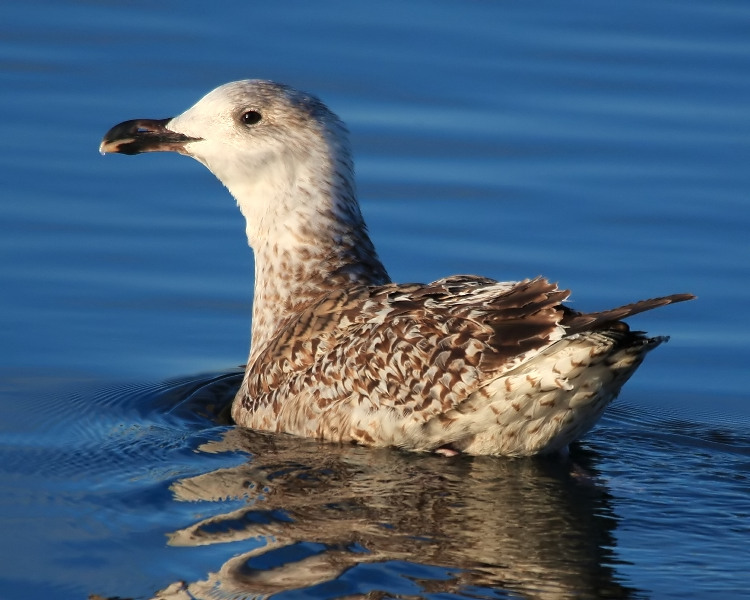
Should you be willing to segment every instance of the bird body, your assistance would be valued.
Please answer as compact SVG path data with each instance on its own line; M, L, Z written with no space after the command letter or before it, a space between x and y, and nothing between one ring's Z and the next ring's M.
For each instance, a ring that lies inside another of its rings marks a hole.
M560 451L588 431L649 351L666 339L630 331L621 319L655 307L692 298L688 293L638 302L600 313L581 314L561 304L569 294L541 277L513 283L472 276L454 276L427 284L392 284L373 246L356 198L353 165L344 124L315 97L271 81L248 80L222 85L175 119L126 121L108 131L99 150L129 154L167 149L194 157L210 169L231 192L245 218L248 241L255 254L255 287L252 322L252 343L243 383L233 403L232 417L241 426L342 442L351 441L374 446L394 446L417 451L522 456Z

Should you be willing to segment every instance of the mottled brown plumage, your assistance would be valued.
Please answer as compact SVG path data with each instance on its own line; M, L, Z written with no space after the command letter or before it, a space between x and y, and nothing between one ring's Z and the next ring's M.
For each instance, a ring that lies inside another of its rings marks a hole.
M541 278L517 282L500 282L476 276L454 276L427 284L392 284L370 241L356 198L351 156L344 125L316 98L275 83L250 80L220 86L175 120L131 121L116 126L103 139L102 152L138 153L153 150L174 150L200 160L230 189L246 219L248 239L256 258L252 345L245 376L232 408L232 417L243 427L377 446L392 445L412 450L519 456L560 451L592 426L648 352L665 339L630 331L621 319L663 305L692 298L688 293L643 301L599 313L582 314L562 305L569 293Z

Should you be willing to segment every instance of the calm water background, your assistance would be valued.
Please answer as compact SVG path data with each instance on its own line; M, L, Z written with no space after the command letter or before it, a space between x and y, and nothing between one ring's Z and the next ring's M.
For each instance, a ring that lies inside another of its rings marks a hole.
M747 392L750 327L750 6L745 2L384 2L354 7L345 2L290 2L256 6L241 2L42 2L6 2L0 10L0 280L0 598L76 598L92 594L140 598L243 597L315 598L420 596L436 598L729 598L750 597L750 409ZM651 355L600 424L563 463L412 456L241 432L221 424L215 414L237 386L236 369L246 358L253 270L240 215L224 189L199 165L180 156L104 157L96 153L101 136L112 124L129 118L174 116L220 83L250 76L276 79L319 94L349 124L356 154L361 200L376 244L395 281L420 281L468 271L507 280L543 274L572 289L576 308L596 309L665 293L691 291L700 300L636 317L632 325L673 339Z

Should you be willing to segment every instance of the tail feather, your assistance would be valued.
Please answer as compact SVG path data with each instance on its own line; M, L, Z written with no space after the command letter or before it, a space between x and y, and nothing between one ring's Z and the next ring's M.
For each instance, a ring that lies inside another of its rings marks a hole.
M675 294L667 296L643 300L608 310L590 313L579 313L566 306L567 312L561 323L571 334L602 328L603 326L612 327L621 320L642 312L669 304L691 300L696 297L691 294Z

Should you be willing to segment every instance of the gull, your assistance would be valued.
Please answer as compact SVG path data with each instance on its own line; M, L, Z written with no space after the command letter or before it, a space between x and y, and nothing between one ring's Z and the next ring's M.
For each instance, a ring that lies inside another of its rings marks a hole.
M570 293L540 276L512 283L473 275L450 276L430 283L393 284L375 251L356 197L353 162L345 124L315 96L281 84L262 80L242 80L219 86L175 119L133 119L116 125L104 135L99 152L129 154L169 150L194 158L207 167L233 195L246 221L247 239L256 259L250 350L243 381L232 405L232 418L241 427L341 442L445 454L525 456L566 452L568 445L590 430L649 351L668 339L630 330L622 319L664 305L694 298L686 293L644 300L600 312L582 313L563 305Z

